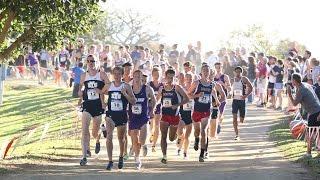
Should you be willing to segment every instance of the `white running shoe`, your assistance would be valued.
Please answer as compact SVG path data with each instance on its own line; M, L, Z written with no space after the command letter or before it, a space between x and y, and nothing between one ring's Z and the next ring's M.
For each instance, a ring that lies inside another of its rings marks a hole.
M142 165L140 158L136 158L135 166L137 170L140 170Z

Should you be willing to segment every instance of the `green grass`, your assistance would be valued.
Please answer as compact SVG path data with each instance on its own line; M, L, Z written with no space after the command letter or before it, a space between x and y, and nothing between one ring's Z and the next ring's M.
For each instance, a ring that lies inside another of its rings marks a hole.
M71 89L46 86L21 85L9 81L5 86L4 104L0 108L0 146L6 141L14 137L21 137L17 142L15 148L11 148L6 159L1 161L0 162L0 173L6 172L5 168L15 163L37 163L44 160L54 160L69 157L79 157L81 153L80 138L80 134L81 122L78 121L77 114L74 107L67 103L65 103L65 100L69 100L72 104L76 104L77 99L71 99ZM40 141L45 124L50 123L49 129L44 139ZM31 129L36 128L33 134L30 136Z
M320 173L320 164L319 157L315 157L318 155L317 154L314 150L312 154L314 158L310 159L306 159L301 157L306 153L306 142L304 141L297 140L292 138L289 129L289 121L290 120L286 119L279 122L281 123L275 125L270 128L269 135L270 139L274 141L276 145L284 155L284 157L290 160L291 161L300 163L309 168L314 172L316 173Z

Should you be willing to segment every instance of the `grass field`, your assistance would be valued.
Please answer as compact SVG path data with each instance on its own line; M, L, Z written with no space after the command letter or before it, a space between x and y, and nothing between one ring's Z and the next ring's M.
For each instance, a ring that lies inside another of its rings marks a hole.
M289 130L289 120L287 119L282 121L279 124L272 126L269 133L271 140L275 141L277 147L278 146L279 147L285 158L289 159L290 161L302 163L305 166L311 168L312 171L316 173L320 173L320 163L318 155L317 157L317 152L313 151L313 154L312 154L314 158L310 159L306 159L301 157L306 153L306 142L304 141L296 140L291 137L291 134Z
M78 121L76 108L74 106L77 100L71 98L71 89L61 88L51 86L23 85L15 81L7 81L5 87L4 103L0 108L0 146L5 142L15 137L20 137L16 142L13 148L10 149L8 156L5 160L0 161L0 173L5 171L6 165L13 163L36 163L39 161L57 159L65 157L75 156L79 157L81 152L80 145L80 133L81 123ZM49 127L47 133L43 136L45 126Z

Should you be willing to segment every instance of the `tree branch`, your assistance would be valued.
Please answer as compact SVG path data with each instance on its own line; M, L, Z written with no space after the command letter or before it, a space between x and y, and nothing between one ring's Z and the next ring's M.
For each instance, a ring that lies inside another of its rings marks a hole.
M0 14L0 21L3 19L8 12L8 9L4 9Z
M15 19L16 15L17 14L13 11L9 11L8 14L8 16L5 22L1 32L0 33L0 44L2 44L3 43L5 39L8 34L9 30L11 26L12 21Z
M17 38L15 42L14 42L7 48L1 52L0 53L0 62L2 62L9 57L12 52L20 45L22 44L20 43L26 42L31 39L31 37L35 34L36 30L32 27L25 31L22 35Z

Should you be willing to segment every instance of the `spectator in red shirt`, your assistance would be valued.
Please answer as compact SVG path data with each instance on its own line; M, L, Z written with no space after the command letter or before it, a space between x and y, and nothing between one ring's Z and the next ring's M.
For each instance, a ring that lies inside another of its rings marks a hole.
M262 106L266 105L265 98L265 94L267 90L267 81L266 77L267 73L267 65L266 67L267 60L265 56L264 58L264 53L260 53L258 54L258 58L257 71L258 69L257 78L257 86L259 98L259 100L257 104L258 106Z

